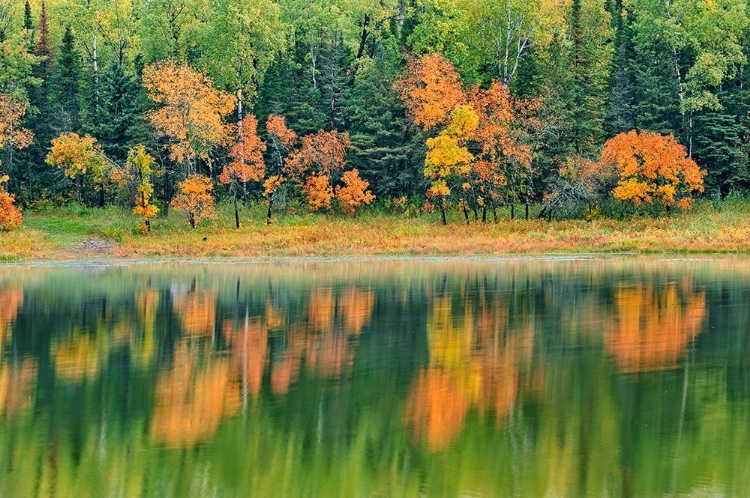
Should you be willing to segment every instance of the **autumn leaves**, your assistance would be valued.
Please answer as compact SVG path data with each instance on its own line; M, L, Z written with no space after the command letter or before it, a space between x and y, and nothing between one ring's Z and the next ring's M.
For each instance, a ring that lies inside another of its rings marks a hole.
M237 200L248 201L248 182L261 183L268 208L267 223L271 223L274 201L283 189L288 199L300 194L308 208L314 211L338 208L344 213L354 214L357 208L374 200L367 181L361 178L357 170L346 170L345 158L351 143L347 133L321 130L316 133L300 137L288 127L283 116L270 115L265 125L266 141L259 136L259 122L254 115L239 116L236 125L229 120L238 103L233 95L216 88L208 77L184 65L168 61L145 67L142 81L149 98L157 107L148 113L148 118L168 154L170 165L157 172L155 159L141 145L131 148L126 165L119 165L108 159L94 137L70 133L54 139L46 163L63 170L70 180L85 175L100 193L103 205L105 187L113 186L130 198L134 213L142 217L141 230L145 233L151 231L151 221L160 211L151 201L153 190L152 179L156 174L177 177L177 191L170 203L172 207L185 212L191 227L215 214L214 177L220 185L228 186L234 203L236 227L241 227Z
M424 174L431 182L427 195L436 200L441 213L442 223L446 224L446 206L453 193L468 222L468 207L473 208L476 218L477 208L482 208L484 221L488 204L494 209L501 201L518 198L520 188L524 189L527 197L530 192L530 176L531 154L530 147L522 142L523 122L519 115L520 102L513 98L505 85L495 80L487 90L475 86L465 91L453 66L439 52L407 61L407 74L398 82L398 90L414 122L432 135L428 138Z
M483 211L482 220L486 221L487 205L496 213L497 204L508 203L512 206L522 197L527 203L534 193L533 174L534 144L542 134L543 124L536 115L540 102L522 100L512 96L504 84L495 79L486 90L476 86L464 88L453 65L438 52L407 60L407 74L398 82L398 90L413 121L428 133L424 174L431 181L427 196L437 200L443 224L446 223L446 205L453 199L469 223L468 209L473 210L476 221L478 208ZM553 185L544 209L550 216L565 204L582 200L591 207L610 195L617 200L635 204L658 204L669 210L673 205L685 210L692 206L692 193L702 191L705 174L673 137L653 133L632 131L619 134L605 144L601 158L597 161L573 156L561 170L561 177L573 178L574 185L566 190L567 185Z
M183 65L165 62L150 66L144 72L144 84L152 101L163 106L149 113L149 118L155 130L166 139L171 159L183 166L187 178L178 185L179 192L172 203L173 207L185 210L192 227L212 209L211 179L199 172L199 161L204 166L203 171L214 171L214 151L221 148L228 149L228 163L223 166L218 178L220 184L230 186L234 203L236 227L240 226L237 202L239 198L247 200L247 182L262 182L268 208L267 223L271 222L274 199L285 185L293 192L301 192L308 207L313 211L330 209L334 198L339 200L343 212L352 213L362 204L369 204L374 198L368 189L369 183L359 177L357 170L345 171L345 155L350 145L348 134L323 130L301 137L288 127L283 116L270 115L266 123L267 142L258 135L258 121L254 115L240 116L236 125L226 122L237 103L235 96L214 88L209 78ZM266 152L271 157L270 164L266 164Z

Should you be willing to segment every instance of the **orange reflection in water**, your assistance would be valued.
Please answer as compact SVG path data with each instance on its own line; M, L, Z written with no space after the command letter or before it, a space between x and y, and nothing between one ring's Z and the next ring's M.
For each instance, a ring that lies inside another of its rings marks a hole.
M285 335L286 348L280 358L271 364L271 387L274 394L285 394L297 379L304 359L304 363L309 371L322 376L338 378L347 373L353 364L354 356L353 345L364 326L370 321L375 301L374 293L370 290L360 290L353 286L337 296L331 288L319 288L312 293L308 302L306 323L291 323Z
M24 301L24 293L22 288L18 287L11 287L0 290L0 354L3 353L5 343L8 339L10 331L10 325L16 320L18 312Z
M214 435L222 418L237 412L240 406L240 394L239 387L233 376L229 359L214 359L204 366L198 365L196 354L192 354L187 345L181 344L175 353L172 368L159 376L156 387L156 404L151 425L151 434L154 439L169 447L191 446Z
M194 285L188 292L175 292L173 295L173 309L175 313L180 319L184 333L191 337L209 337L213 334L216 321L216 303L217 295L215 291L203 289Z
M658 289L641 285L633 287L620 287L615 294L617 317L614 325L609 328L606 334L606 349L615 359L621 371L628 373L664 370L678 367L680 359L684 356L690 342L700 332L706 313L706 301L705 294L701 292L694 292L690 283L683 282L681 286L682 292L678 292L678 285L673 283Z
M94 379L99 372L100 364L104 355L103 349L106 348L106 344L96 344L107 340L102 333L97 333L94 339L88 334L74 329L67 340L54 343L51 351L54 362L56 376L61 380L79 383L87 379Z
M232 370L237 372L242 384L249 394L256 397L260 394L263 376L266 367L268 348L268 330L257 316L247 319L243 325L236 327L228 319L223 323L222 332L226 340L232 349Z
M432 368L428 368L422 371L412 389L406 408L406 419L412 427L414 436L417 440L426 441L428 448L433 451L443 449L459 435L463 426L464 420L470 406L470 399L465 389L451 373Z
M500 303L483 303L476 314L467 301L461 314L454 314L449 298L436 298L432 304L432 312L428 325L429 348L430 356L429 365L421 372L408 397L405 418L416 440L425 442L429 450L437 451L445 448L460 435L466 415L473 406L482 413L493 412L498 424L502 424L515 407L518 395L521 363L530 361L533 341L533 325L526 323L517 331L508 324L507 308Z
M0 413L5 414L6 418L11 419L16 415L30 408L32 404L32 393L36 382L37 374L36 360L30 358L26 358L19 363L7 363L0 367Z

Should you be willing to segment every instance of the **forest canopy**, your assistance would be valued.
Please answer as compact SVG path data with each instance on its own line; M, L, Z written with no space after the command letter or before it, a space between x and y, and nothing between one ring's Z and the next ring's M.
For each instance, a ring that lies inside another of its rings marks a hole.
M747 0L386 0L376 2L360 0L0 0L0 178L4 204L31 209L75 201L91 205L121 204L143 217L142 231L150 231L150 218L184 208L193 226L219 201L233 202L239 228L238 206L258 201L268 205L268 223L279 209L333 210L349 216L373 201L385 206L415 205L423 211L456 209L483 222L501 206L542 204L542 216L578 216L606 202L637 209L689 209L695 197L715 199L750 192L748 62L750 27ZM12 226L21 219L14 206Z

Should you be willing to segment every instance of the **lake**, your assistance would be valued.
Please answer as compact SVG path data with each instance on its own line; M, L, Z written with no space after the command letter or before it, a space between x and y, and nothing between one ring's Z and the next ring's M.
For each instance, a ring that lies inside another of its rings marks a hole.
M116 497L299 496L345 497L462 496L557 497L747 496L750 485L750 259L734 258L684 260L653 257L470 260L289 261L249 264L215 262L52 266L0 266L0 496Z

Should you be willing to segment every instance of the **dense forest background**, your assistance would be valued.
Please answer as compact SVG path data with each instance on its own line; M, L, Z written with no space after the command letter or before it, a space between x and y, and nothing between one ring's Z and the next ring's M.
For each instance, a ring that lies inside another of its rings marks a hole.
M323 131L346 132L346 168L357 170L378 200L423 199L431 181L424 175L426 144L431 132L415 125L397 88L411 57L440 52L452 63L465 87L489 88L493 81L502 83L516 99L534 103L534 135L526 138L531 155L524 200L539 201L558 184L567 164L598 157L606 140L633 129L673 135L706 173L703 196L714 199L750 191L747 70L750 33L747 0L255 0L55 0L41 1L0 0L0 94L5 105L1 114L6 137L0 153L0 176L9 176L7 188L25 208L65 202L78 196L92 204L122 200L115 189L96 188L96 179L73 178L46 162L54 138L73 132L94 137L109 163L124 164L132 147L142 145L154 159L154 197L165 208L175 195L177 183L195 171L210 176L221 197L230 198L233 186L218 186L221 169L233 160L230 144L203 149L190 168L179 165L169 134L154 131L153 110L160 107L142 81L150 65L164 61L187 66L208 77L215 88L236 96L231 111L218 114L229 123L239 123L246 115L256 115L266 164L273 164L275 151L266 129L268 115L282 116L299 138ZM263 181L243 185L244 200L262 198ZM182 95L190 93L190 85L180 77L163 83Z

